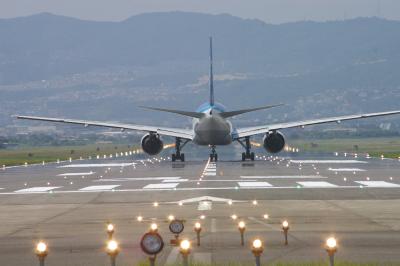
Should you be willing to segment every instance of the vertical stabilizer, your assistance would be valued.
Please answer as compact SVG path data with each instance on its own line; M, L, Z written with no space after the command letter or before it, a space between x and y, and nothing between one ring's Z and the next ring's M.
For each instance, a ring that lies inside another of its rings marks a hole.
M213 106L214 104L214 94L213 77L213 64L212 47L212 37L209 38L210 44L210 68L209 79L210 97L210 105Z

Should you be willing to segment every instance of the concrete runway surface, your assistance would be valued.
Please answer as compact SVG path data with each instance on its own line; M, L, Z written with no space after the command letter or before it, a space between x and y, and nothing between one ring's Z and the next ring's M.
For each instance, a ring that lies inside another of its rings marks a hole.
M0 169L0 265L38 265L37 259L34 254L34 245L41 238L49 244L50 253L46 261L46 265L110 265L104 249L107 236L105 230L107 220L113 222L116 227L115 238L121 243L121 252L117 259L117 265L132 265L147 258L140 249L139 242L141 235L147 231L151 222L156 222L166 245L157 258L157 265L172 264L180 260L178 249L168 244L173 235L168 230L167 216L171 214L186 221L183 236L195 241L194 223L199 220L203 226L201 247L194 246L191 256L192 260L207 263L234 261L238 262L254 262L249 243L257 236L265 241L265 250L262 256L262 262L292 261L316 261L328 258L323 247L326 238L332 235L336 236L339 244L337 259L356 261L400 261L400 162L396 160L346 157L341 154L337 156L321 156L271 157L259 156L255 162L221 161L214 163L199 161L172 164L160 156L147 160L136 160L133 156L109 160L86 160ZM290 222L289 245L284 247L281 222L286 219ZM246 222L245 247L240 247L240 236L236 225L240 219ZM144 217L142 223L135 220L139 215ZM240 218L234 221L231 217L234 213ZM268 214L270 218L264 219L263 214ZM158 208L152 205L158 201Z

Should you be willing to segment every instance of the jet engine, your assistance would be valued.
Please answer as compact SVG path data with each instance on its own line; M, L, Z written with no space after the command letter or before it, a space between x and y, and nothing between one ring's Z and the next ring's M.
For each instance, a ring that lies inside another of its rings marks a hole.
M147 134L142 137L141 144L143 151L150 155L156 155L160 153L163 149L163 143L158 134L154 134L148 133L150 134Z
M285 145L285 139L283 135L283 134L278 131L275 132L266 134L263 140L263 146L268 152L272 153L276 153L281 152Z

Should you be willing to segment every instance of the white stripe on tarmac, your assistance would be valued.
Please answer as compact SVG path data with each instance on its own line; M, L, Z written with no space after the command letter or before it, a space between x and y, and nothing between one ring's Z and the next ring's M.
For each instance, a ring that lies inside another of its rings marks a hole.
M390 187L396 188L400 187L400 185L398 184L388 182L384 181L355 181L355 182L368 187L383 188L392 188Z
M198 205L198 206L197 210L201 211L210 210L212 209L212 201L200 201Z
M91 172L93 171L89 172L77 173L65 173L57 175L58 176L86 176L95 174L95 172Z
M24 193L41 192L45 192L59 188L62 188L60 187L30 187L32 188L27 188L15 191L17 193Z
M71 164L58 167L59 168L81 168L98 167L119 167L132 166L136 164L137 163L110 163L106 164Z
M327 177L317 175L313 176L299 175L295 175L293 176L240 176L241 178L246 179L324 179L329 177Z
M166 183L177 182L187 182L190 180L188 179L165 179L167 180L162 180L162 183ZM194 180L193 180L192 182L198 182Z
M146 185L146 186L142 188L144 189L168 189L175 188L180 184L178 183L161 183L157 184L152 184Z
M296 182L299 184L304 187L313 188L322 188L333 187L337 187L339 186L323 181L306 181L302 182Z
M328 168L329 171L342 172L361 172L366 171L366 170L358 168Z
M163 189L116 189L111 191L116 192L139 192L160 191L196 191L219 190L250 190L263 189L267 190L286 189L298 189L298 187L292 186L281 186L279 187L240 187L242 188L236 187L199 187L185 188ZM356 189L361 187L358 185L351 185L347 186L343 186L323 187L303 187L300 189ZM56 190L51 192L55 194L60 194L83 193L96 193L100 191L91 191L69 190L64 191L60 190ZM18 193L14 192L1 192L0 195L14 195L19 194L17 195L26 194L45 194L49 192L22 192ZM384 189L389 187L374 187L376 188L380 188ZM369 187L364 187L365 190ZM111 190L107 190L106 193Z
M206 172L202 175L207 176L216 176L216 173L214 172Z
M352 160L291 160L289 161L293 163L304 164L348 164L363 163L367 163L366 161Z
M119 185L99 185L97 186L90 186L79 189L81 191L104 191L111 190L115 188L121 186Z
M174 180L178 181L181 177L140 177L136 178L106 178L102 179L94 180L94 182L118 182L135 181L141 181L160 180Z
M239 186L242 187L247 187L251 188L258 187L272 187L272 185L270 183L266 182L238 182Z

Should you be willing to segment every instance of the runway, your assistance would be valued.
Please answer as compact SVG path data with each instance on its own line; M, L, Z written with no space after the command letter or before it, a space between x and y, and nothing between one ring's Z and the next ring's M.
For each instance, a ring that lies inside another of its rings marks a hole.
M195 261L207 263L234 261L252 262L253 258L249 246L250 241L257 236L265 240L266 249L261 260L266 262L289 261L317 261L326 258L326 251L322 248L324 239L333 234L339 239L339 252L336 256L342 260L369 261L400 261L398 249L400 245L400 162L396 160L360 157L356 158L342 155L268 156L260 154L255 162L225 161L216 162L196 161L173 164L160 156L143 161L131 156L108 160L104 159L82 160L41 165L0 169L0 218L2 222L0 250L1 261L9 265L36 265L37 261L32 251L35 241L42 239L48 241L51 250L48 259L49 265L109 265L104 249L106 239L105 222L112 221L116 226L116 237L121 243L122 248L117 265L131 265L147 258L138 246L141 235L148 230L150 222L157 222L166 245L158 259L158 264L173 264L180 258L176 248L167 244L173 236L169 231L166 218L170 213L186 221L184 235L194 240L193 224L198 220L203 224L202 247L194 247L191 257ZM246 247L241 247L237 223L240 219L247 223ZM285 218L290 222L289 245L284 247L281 229L281 223ZM145 219L141 222L135 220L139 215ZM239 216L238 220L232 220L231 214ZM264 220L263 214L268 214L269 218Z

